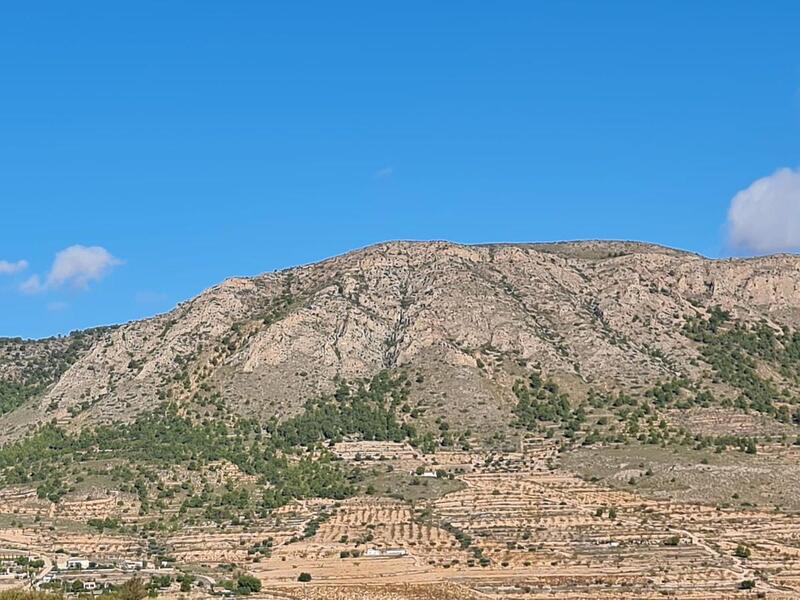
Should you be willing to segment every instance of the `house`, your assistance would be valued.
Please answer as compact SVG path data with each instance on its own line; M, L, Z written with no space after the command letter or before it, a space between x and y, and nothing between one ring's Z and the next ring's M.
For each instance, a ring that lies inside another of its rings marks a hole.
M436 472L432 471L424 471L420 476L424 478L437 478L438 476Z
M94 581L87 581L83 582L83 587L84 591L93 591L97 589L97 583Z
M385 549L371 548L366 550L364 554L365 557L387 557L394 558L406 556L408 553L405 549L401 548L387 548Z
M73 558L67 559L66 568L69 570L85 570L90 568L90 561L85 559Z

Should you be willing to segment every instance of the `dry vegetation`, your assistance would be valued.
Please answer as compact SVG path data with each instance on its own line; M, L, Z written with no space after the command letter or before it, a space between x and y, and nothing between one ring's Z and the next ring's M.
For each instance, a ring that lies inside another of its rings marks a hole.
M757 590L775 598L800 595L800 526L792 512L741 499L720 503L713 485L707 488L709 497L685 500L682 491L663 497L668 486L620 482L619 472L642 481L657 477L660 467L653 448L588 449L556 457L551 441L528 438L525 451L498 456L480 452L450 452L447 458L464 471L456 477L462 488L437 497L407 501L381 496L358 496L342 501L298 500L244 526L196 526L159 536L168 556L183 571L209 574L222 581L230 569L242 569L257 576L265 584L262 593L281 598L393 599L502 598L642 598L670 596L711 599L740 596L742 581L753 580ZM72 513L43 515L31 510L38 502L29 495L4 495L2 511L7 516L0 527L0 545L56 557L57 550L98 560L141 557L147 552L146 539L131 534L88 531ZM723 482L736 453L705 455L716 462L694 464L718 469L716 482ZM367 549L403 548L408 554L397 558L368 556ZM572 475L572 464L596 473L595 477ZM800 453L785 449L784 464L796 463ZM400 461L413 449L390 446ZM799 495L800 485L787 481L787 493ZM421 457L426 468L434 469L435 455ZM304 571L313 577L305 586L296 581ZM748 548L748 558L736 556L738 547ZM375 448L375 443L365 442L362 455ZM682 456L686 466L700 456ZM593 462L580 455L592 453L600 456Z
M133 575L123 561L147 560L151 594L201 596L222 590L264 598L346 600L578 599L800 597L800 346L800 261L788 256L746 261L715 261L649 245L594 243L465 247L449 244L386 244L290 271L226 282L169 313L146 321L39 342L0 340L0 554L40 556L47 566L77 556L114 568L81 576L116 585ZM0 575L0 586L19 586L21 580Z

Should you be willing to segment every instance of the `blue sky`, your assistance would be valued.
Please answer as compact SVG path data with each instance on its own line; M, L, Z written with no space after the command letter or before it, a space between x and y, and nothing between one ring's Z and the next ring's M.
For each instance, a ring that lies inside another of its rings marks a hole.
M472 2L158 2L112 3L87 1L8 4L0 22L0 335L38 337L147 316L167 309L231 275L248 275L308 262L386 239L446 239L465 243L596 238L641 239L720 256L735 252L775 250L774 227L783 228L781 246L795 247L800 236L800 146L800 6L795 2ZM735 236L731 239L728 210L739 192ZM754 222L763 214L776 215L773 223Z

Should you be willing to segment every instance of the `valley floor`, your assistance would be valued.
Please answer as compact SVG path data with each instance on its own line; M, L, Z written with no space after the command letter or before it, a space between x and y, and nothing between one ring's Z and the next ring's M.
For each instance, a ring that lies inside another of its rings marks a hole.
M679 474L668 478L665 469L684 472L681 461L694 462L697 457L670 457L671 450L650 447L592 448L577 451L586 455L558 456L555 446L543 439L526 441L518 452L493 455L476 452L444 452L422 456L402 444L365 442L336 449L343 455L356 450L365 466L388 467L396 474L425 471L408 486L401 478L381 480L388 489L338 502L320 500L295 502L248 526L196 526L168 532L137 535L90 531L83 525L86 515L117 515L125 500L117 497L63 500L58 507L40 500L28 489L0 491L0 548L4 554L43 558L46 567L30 575L37 586L45 575L113 584L137 574L144 577L192 572L197 578L191 593L181 594L175 582L160 592L167 596L209 595L233 571L240 568L258 577L264 586L255 598L334 600L464 600L499 597L507 600L677 598L713 600L745 597L800 598L800 520L790 509L759 502L751 488L746 501L737 495L722 503L719 489L710 490L706 500L695 494L704 484L725 487L724 479L752 472L756 487L780 485L781 465L800 464L800 451L784 447L759 449L759 463L737 465L738 453L695 463L702 476L696 490ZM121 566L124 560L141 559L155 543L163 544L172 562L136 572ZM72 555L115 566L78 572L57 570ZM454 480L444 481L434 475L438 469L458 472ZM0 579L0 588L28 583L8 576ZM782 495L798 492L793 478L786 478ZM297 582L301 572L312 577L307 584ZM761 482L771 463L774 477Z

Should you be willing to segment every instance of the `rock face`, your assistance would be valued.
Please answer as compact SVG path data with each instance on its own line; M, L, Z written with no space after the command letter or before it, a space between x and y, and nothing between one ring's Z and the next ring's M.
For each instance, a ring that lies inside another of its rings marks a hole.
M776 256L745 260L713 260L652 245L622 242L465 246L441 242L421 243L394 242L374 246L315 264L248 279L231 279L161 316L94 333L91 346L40 396L0 419L0 437L15 438L37 423L54 419L69 426L129 418L155 407L167 397L179 400L216 392L240 412L264 419L294 413L308 397L332 390L336 376L350 379L370 376L382 369L407 368L417 375L413 393L425 398L438 410L480 428L506 417L513 403L512 384L520 368L536 364L576 395L594 388L643 389L655 381L695 371L697 349L681 332L686 316L704 314L711 306L721 306L742 320L766 320L778 325L795 325L800 319L800 257ZM6 358L0 358L0 373L11 373Z

